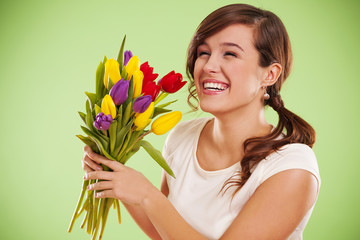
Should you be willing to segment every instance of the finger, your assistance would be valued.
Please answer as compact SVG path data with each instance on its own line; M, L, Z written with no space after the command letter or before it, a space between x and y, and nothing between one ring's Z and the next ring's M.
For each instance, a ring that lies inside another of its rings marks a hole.
M83 163L83 170L87 173L94 171L93 169L92 169L87 165Z
M115 171L118 171L122 169L123 165L117 161L111 160L103 156L92 152L92 154L90 156L88 155L90 158L92 160L99 164L102 164L106 166Z
M87 189L90 190L107 190L112 188L113 183L110 181L99 181L99 182L92 184L88 185Z
M97 192L95 196L97 198L116 198L115 194L114 194L113 190L103 190L105 191Z
M87 180L95 179L108 180L112 180L113 178L113 172L103 171L93 171L85 174L84 179Z
M100 171L104 169L98 164L89 158L87 154L84 154L84 156L82 160L85 165L87 165L93 172L93 170L97 170ZM85 171L85 166L83 167Z
M87 145L85 145L84 148L84 152L90 153L88 152L93 152L91 148Z

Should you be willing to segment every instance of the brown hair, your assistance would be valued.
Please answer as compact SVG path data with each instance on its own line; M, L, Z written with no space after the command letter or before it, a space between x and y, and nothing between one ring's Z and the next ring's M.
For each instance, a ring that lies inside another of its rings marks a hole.
M200 24L189 45L186 67L187 75L190 78L188 103L194 110L198 110L198 102L194 80L194 67L197 56L197 48L208 38L228 26L235 23L240 23L254 28L254 45L259 53L259 66L263 67L267 67L274 63L279 63L282 67L282 71L277 81L274 85L267 87L267 92L270 96L269 100L265 100L264 105L269 105L278 113L279 119L276 128L268 135L262 137L250 138L244 142L244 151L245 155L241 161L241 171L236 179L232 176L224 185L228 185L226 190L232 186L237 186L235 193L246 183L250 176L252 167L272 153L278 150L284 145L292 143L302 143L312 147L315 141L315 130L304 120L284 107L280 92L281 86L289 75L292 65L292 55L290 41L286 30L282 22L274 13L245 4L231 4L218 9L213 12L204 19ZM196 102L195 104L191 101L193 98ZM278 137L283 134L282 138Z

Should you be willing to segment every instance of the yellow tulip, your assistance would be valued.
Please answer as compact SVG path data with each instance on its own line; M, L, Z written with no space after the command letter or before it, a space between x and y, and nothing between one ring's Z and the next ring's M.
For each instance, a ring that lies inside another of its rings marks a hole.
M131 57L128 63L125 68L127 73L128 73L128 77L127 80L130 80L136 70L140 69L140 61L138 57L136 56L132 56L134 57Z
M182 113L179 111L175 111L166 114L156 119L153 123L151 127L151 130L154 134L159 135L165 134L167 132L171 129L180 121L182 117Z
M134 98L138 97L141 93L142 91L142 87L144 75L142 71L139 69L137 69L133 74L133 98Z
M110 114L114 120L115 116L116 118L116 108L115 104L112 99L110 95L107 94L103 99L101 107L101 112L102 112L106 115Z
M119 63L114 59L108 59L105 64L105 65L104 84L107 89L109 78L113 83L114 84L120 80L121 79L119 67Z
M151 121L151 119L150 119L153 113L154 109L154 102L152 102L145 112L138 114L134 115L136 116L135 118L134 125L137 127L136 130L137 131L144 129Z

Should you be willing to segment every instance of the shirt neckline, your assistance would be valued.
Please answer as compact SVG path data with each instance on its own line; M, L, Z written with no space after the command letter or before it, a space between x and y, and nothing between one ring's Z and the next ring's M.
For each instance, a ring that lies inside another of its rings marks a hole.
M207 123L213 119L212 117L207 117L209 118L204 118L203 121L197 131L195 135L195 142L193 152L193 158L195 166L199 173L206 175L221 175L221 174L234 172L235 170L240 168L240 163L238 162L226 168L221 169L212 171L206 170L201 167L198 161L196 153L197 151L199 139L202 131Z

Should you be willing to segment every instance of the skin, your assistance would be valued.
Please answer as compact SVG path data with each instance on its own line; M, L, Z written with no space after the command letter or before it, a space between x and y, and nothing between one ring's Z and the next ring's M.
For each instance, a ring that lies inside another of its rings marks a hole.
M259 56L253 45L253 30L245 25L233 24L205 40L204 44L199 47L197 60L195 64L194 77L201 109L214 115L215 119L207 123L200 135L197 152L197 156L200 166L204 169L209 171L222 169L230 166L240 161L244 154L238 149L248 137L262 136L271 132L272 126L266 122L264 115L263 96L265 92L264 87L274 84L277 80L281 72L281 66L276 63L264 68L258 66ZM138 171L94 153L86 146L84 150L83 167L86 172L85 179L98 179L107 180L90 185L90 190L102 190L97 197L101 198L108 197L120 199L135 220L146 234L152 239L206 239L186 222L176 210L167 198L169 191L164 175L160 191ZM261 184L220 239L285 239L291 234L314 203L316 199L318 188L318 183L315 177L307 171L298 169L292 169L283 171L274 175ZM225 90L218 94L206 94L203 88L203 82L208 80L223 82L229 87ZM108 166L113 172L101 171L100 164Z

